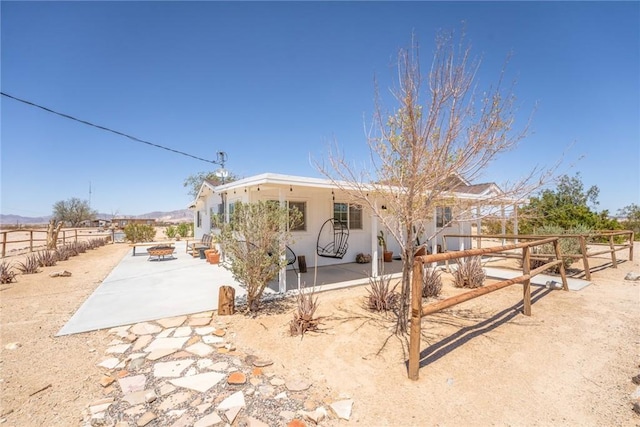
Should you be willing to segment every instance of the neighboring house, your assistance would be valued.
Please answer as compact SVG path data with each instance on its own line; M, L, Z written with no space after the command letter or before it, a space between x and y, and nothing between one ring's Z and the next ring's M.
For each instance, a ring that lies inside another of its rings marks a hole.
M303 215L303 224L292 232L294 242L289 245L297 255L304 255L308 266L314 267L320 231L327 220L333 218L342 220L348 224L349 232L347 253L341 258L317 257L317 266L354 262L357 253L372 254L375 260L379 250L377 238L380 228L377 218L368 210L349 204L347 195L336 187L330 180L314 178L266 173L217 186L207 180L203 183L194 201L190 206L194 213L194 236L199 239L203 234L216 233L212 226L213 219L217 216L228 221L230 215L236 202L252 202L272 200L287 204L298 209ZM471 221L451 221L455 216L451 207L435 207L432 218L425 219L426 229L425 236L432 236L444 227L447 234L471 234ZM452 183L456 199L465 199L473 204L474 200L481 201L500 194L500 189L493 183L472 185L459 178L453 178ZM470 239L447 238L448 251L471 247ZM400 252L400 245L384 229L388 247L397 256ZM439 235L428 243L429 250L436 251L443 240ZM371 265L373 276L377 275L377 262ZM384 200L380 200L379 205L384 205Z

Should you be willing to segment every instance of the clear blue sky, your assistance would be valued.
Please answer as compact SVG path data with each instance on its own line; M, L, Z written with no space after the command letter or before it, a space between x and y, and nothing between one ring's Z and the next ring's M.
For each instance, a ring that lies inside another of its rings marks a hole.
M513 53L506 75L519 81L514 91L521 106L521 126L537 103L530 136L487 171L482 181L514 180L535 166L551 165L568 148L563 173L581 172L584 185L600 187L600 209L616 210L640 200L640 3L636 2L476 2L472 3L302 2L1 2L1 91L51 108L156 143L212 160L220 149L229 153L228 170L241 177L267 172L319 177L308 158L324 159L334 138L353 160L367 156L363 122L371 120L375 75L383 92L393 83L396 51L409 45L412 31L417 35L425 68L429 63L437 30L459 30L463 20L474 53L484 58L477 82L482 88L496 81L508 52ZM148 211L182 209L190 202L182 183L189 174L216 167L145 145L33 108L2 96L1 103L1 213L34 216L50 214L54 202L72 197L89 198L89 182L92 187L91 206L101 212L137 215Z

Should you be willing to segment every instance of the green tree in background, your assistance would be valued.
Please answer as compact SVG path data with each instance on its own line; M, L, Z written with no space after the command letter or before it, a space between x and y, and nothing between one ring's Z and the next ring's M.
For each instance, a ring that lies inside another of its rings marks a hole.
M529 204L519 209L519 232L523 234L533 234L536 229L546 226L557 226L565 230L583 226L592 230L602 230L619 229L621 225L614 219L610 219L608 210L604 210L599 213L595 210L598 204L599 187L593 186L586 190L579 173L572 177L565 175L561 176L555 189L543 190L539 196L531 198Z
M635 240L640 240L640 206L634 203L623 208L618 211L618 215L623 218L621 221L621 225L624 229L633 230L635 234Z
M73 227L79 226L83 221L95 219L97 215L96 211L91 209L88 201L77 198L71 198L69 199L56 202L53 206L53 219L59 222L68 223Z
M215 186L222 184L222 178L218 177L215 172L206 172L202 171L191 175L184 180L183 186L188 189L188 193L192 198L196 197L204 181L206 180L210 182ZM238 179L234 174L230 173L225 179L225 183L229 183Z

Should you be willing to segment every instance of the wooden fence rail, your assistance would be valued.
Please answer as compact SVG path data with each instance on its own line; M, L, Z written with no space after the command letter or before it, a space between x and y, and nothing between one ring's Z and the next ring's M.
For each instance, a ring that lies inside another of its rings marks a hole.
M518 283L523 283L523 313L527 316L531 315L531 302L530 279L548 268L558 265L564 290L568 292L568 285L561 252L557 236L533 241L489 248L482 248L420 256L415 258L412 275L411 304L411 315L408 375L411 380L419 379L421 322L422 317L506 287ZM422 292L424 269L425 264L454 259L498 253L522 248L522 264L523 274L515 278L505 280L485 286L433 303L422 305ZM531 247L549 243L554 245L555 259L533 270L530 271Z
M582 259L583 266L586 280L591 280L591 273L589 263L589 258L599 255L609 253L611 257L612 267L617 269L617 263L616 252L629 249L629 260L633 262L633 252L634 232L630 230L602 230L586 234L538 235L488 234L448 234L442 236L443 242L443 250L446 252L448 248L446 241L446 237L476 239L478 248L481 248L483 238L501 239L504 245L507 240L534 240L549 237L573 239L577 239L581 249L579 254L563 254L563 258ZM588 252L587 242L592 239L606 239L609 243L588 243L593 246L604 245L609 247L606 249ZM547 259L555 254L531 254L532 259ZM616 244L614 238L626 236L626 243ZM512 257L520 257L514 254L505 253L497 255L507 258Z
M1 257L4 258L7 253L7 246L25 243L29 244L19 246L18 250L24 250L28 248L28 252L33 252L34 248L38 248L38 242L42 242L46 245L47 229L39 229L27 230L24 229L20 230L6 230L0 231L0 235L2 239L0 243L1 247ZM93 233L85 229L64 229L60 231L57 244L64 244L72 242L78 242L78 240L87 239L95 237L110 237L112 232L98 233ZM15 240L10 239L10 234L20 233L28 236L28 238Z

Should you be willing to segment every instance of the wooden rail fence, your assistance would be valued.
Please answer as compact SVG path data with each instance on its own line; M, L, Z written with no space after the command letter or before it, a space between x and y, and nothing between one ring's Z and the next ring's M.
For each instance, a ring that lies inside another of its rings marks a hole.
M35 248L39 247L38 242L42 242L46 245L47 229L35 230L23 230L6 230L0 231L2 238L1 243L1 257L4 258L7 253L7 246L12 245L26 243L25 245L20 245L18 250L24 250L28 248L28 252L33 252ZM78 240L87 239L95 237L111 237L111 232L97 233L92 233L85 229L64 229L60 231L58 239L58 244L65 244L69 242L78 242ZM16 233L24 234L28 236L27 238L15 240L11 240L9 236Z
M578 239L581 254L563 254L563 258L582 259L583 266L586 280L591 280L591 273L589 263L589 258L599 255L609 253L611 257L612 267L617 269L617 263L616 252L629 249L629 260L633 262L633 252L634 232L630 230L604 230L586 234L538 235L487 234L474 235L452 234L443 235L443 248L446 253L448 247L445 238L467 238L476 239L478 248L482 248L482 238L501 239L503 246L507 240L512 240L517 243L520 240L533 240L540 239L544 237L551 237L573 239ZM532 254L531 259L547 259L554 256L554 254ZM588 245L595 246L607 246L609 248L590 252L588 250ZM588 241L595 239L606 239L609 243L588 243ZM496 255L507 258L520 257L515 254L504 253ZM622 237L626 236L626 243L615 243L616 237Z
M422 317L506 287L518 283L523 283L523 314L531 316L531 299L530 282L531 278L552 267L558 265L564 290L569 291L562 257L557 236L543 239L538 240L489 248L482 248L420 256L415 258L412 275L410 336L409 353L408 375L411 380L419 380L421 323ZM522 248L522 275L511 279L502 281L485 286L433 303L422 305L422 291L424 268L425 264L474 256L498 253ZM555 259L530 271L531 247L542 245L552 243L554 247Z

